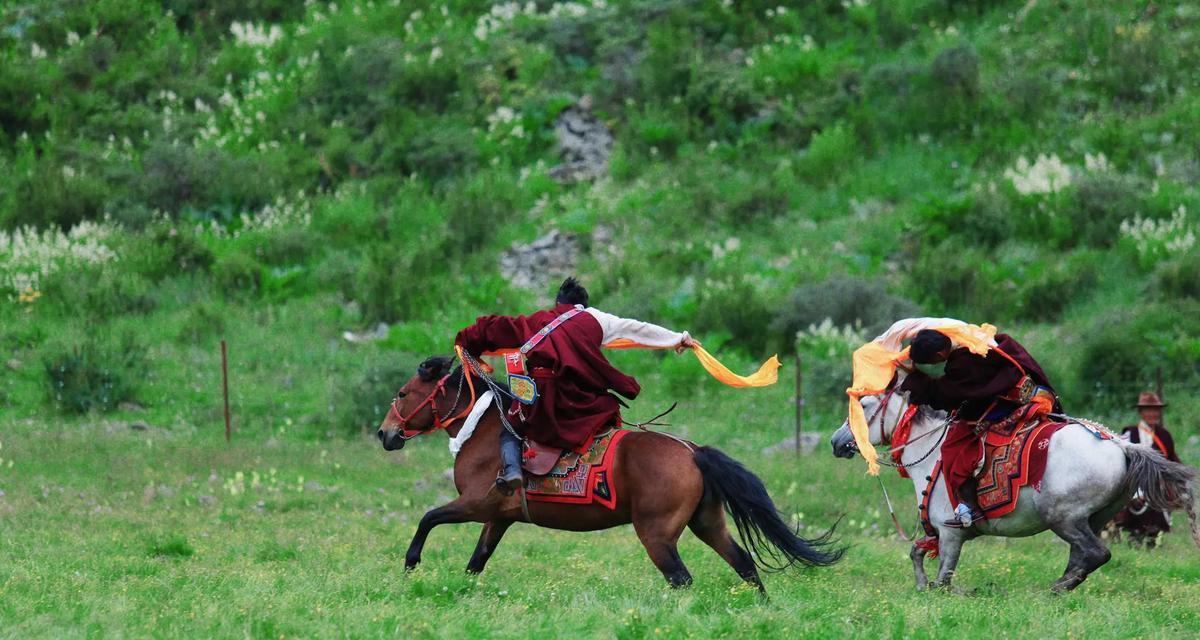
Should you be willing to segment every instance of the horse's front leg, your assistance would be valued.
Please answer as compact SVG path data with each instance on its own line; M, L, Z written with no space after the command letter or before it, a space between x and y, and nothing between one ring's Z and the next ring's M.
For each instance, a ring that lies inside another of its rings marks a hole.
M921 591L925 590L928 584L928 580L924 565L924 561L928 551L914 543L910 551L909 556L913 563L917 590Z
M430 531L436 526L443 524L464 522L477 518L466 502L461 498L426 512L419 523L415 534L406 553L405 562L405 570L412 570L420 562L422 550Z
M941 529L939 537L939 554L940 559L937 578L933 586L948 589L951 584L965 539L960 529Z

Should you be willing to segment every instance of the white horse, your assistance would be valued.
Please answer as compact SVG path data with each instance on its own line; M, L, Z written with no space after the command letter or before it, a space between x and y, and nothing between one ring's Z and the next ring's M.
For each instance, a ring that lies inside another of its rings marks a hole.
M1200 547L1200 529L1193 500L1195 471L1191 467L1169 461L1148 447L1134 446L1120 439L1099 439L1086 427L1072 422L1052 436L1040 492L1027 485L1019 491L1016 509L1001 517L979 521L968 529L951 528L942 524L954 515L943 478L938 478L930 497L927 518L938 533L940 560L935 586L949 587L965 541L983 535L1023 538L1050 529L1071 546L1066 572L1052 585L1055 593L1067 592L1082 583L1090 573L1106 563L1112 555L1097 534L1140 487L1153 509L1183 509L1187 512L1194 542ZM902 449L901 460L913 481L918 503L940 456L940 443L949 419L946 413L921 406L913 419L908 446ZM892 433L909 405L907 394L897 391L861 399L869 424L869 440L874 445L891 442ZM834 456L852 459L858 450L846 422L831 437ZM915 544L910 552L919 591L929 584L923 565L927 550ZM881 451L881 459L889 460L889 452Z

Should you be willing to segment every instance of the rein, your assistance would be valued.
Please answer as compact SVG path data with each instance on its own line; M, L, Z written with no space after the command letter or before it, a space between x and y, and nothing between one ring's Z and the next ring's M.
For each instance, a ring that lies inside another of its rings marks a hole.
M938 439L930 449L916 461L907 464L901 461L901 453L911 444L938 431L934 429L912 439L908 437L912 422L918 412L917 407L911 404L900 416L889 438L885 423L886 411L895 392L895 388L889 388L883 400L867 421L868 428L879 416L880 436L881 443L889 445L889 454L893 461L889 463L882 459L878 460L879 464L895 468L901 477L908 477L907 468L921 463L938 450L948 430L951 421L948 417L942 426ZM906 543L915 540L915 532L911 536L905 532L896 515L892 502L880 477L876 476L888 510L897 533Z

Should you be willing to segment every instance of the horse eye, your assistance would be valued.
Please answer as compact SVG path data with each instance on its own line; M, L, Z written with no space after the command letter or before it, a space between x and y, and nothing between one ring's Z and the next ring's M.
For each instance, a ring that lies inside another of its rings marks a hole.
M400 399L404 398L407 394L407 393L402 391L398 391L396 394L396 399Z

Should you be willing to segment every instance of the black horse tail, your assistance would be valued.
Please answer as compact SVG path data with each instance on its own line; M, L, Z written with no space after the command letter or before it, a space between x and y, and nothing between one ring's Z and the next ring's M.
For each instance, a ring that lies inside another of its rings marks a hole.
M761 480L744 466L717 449L701 445L694 450L694 459L702 474L704 487L704 501L720 500L733 520L743 545L753 553L756 563L765 571L781 571L797 563L809 566L828 566L840 560L845 550L832 539L835 526L815 539L802 539L781 517Z
M1140 488L1151 508L1162 511L1183 509L1187 514L1194 543L1200 548L1200 520L1197 516L1195 498L1196 471L1189 466L1169 460L1151 448L1119 441L1122 445L1128 464L1125 480L1126 495L1131 495Z

